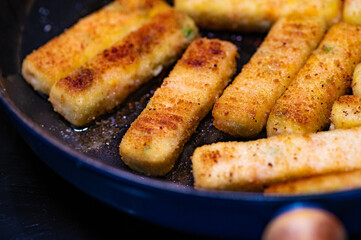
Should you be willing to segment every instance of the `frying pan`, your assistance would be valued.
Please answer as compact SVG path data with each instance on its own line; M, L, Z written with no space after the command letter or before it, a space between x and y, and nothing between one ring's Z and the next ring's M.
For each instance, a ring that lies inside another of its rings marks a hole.
M68 0L57 1L41 0L2 0L1 15L2 32L1 43L1 59L0 96L1 102L22 136L37 155L60 175L83 191L119 210L163 226L198 235L227 238L252 239L259 239L266 226L279 212L296 205L301 206L310 205L322 208L332 213L340 219L349 234L357 234L361 232L361 190L346 191L337 193L292 197L266 197L259 193L250 193L202 190L193 188L190 157L195 147L219 141L244 140L232 138L214 128L210 114L200 124L196 132L187 143L173 170L164 177L147 177L132 171L123 164L118 153L118 146L122 137L132 121L137 117L170 69L166 69L161 75L143 86L128 98L126 102L110 113L81 129L74 128L55 112L45 96L35 91L25 82L20 73L21 63L25 56L73 24L80 18L92 12L110 1L100 0L84 0L80 1ZM238 46L240 57L238 61L238 73L263 40L265 34L254 33L244 34L225 32L212 32L201 28L201 34L210 38L219 38L233 42ZM265 137L264 132L258 137Z

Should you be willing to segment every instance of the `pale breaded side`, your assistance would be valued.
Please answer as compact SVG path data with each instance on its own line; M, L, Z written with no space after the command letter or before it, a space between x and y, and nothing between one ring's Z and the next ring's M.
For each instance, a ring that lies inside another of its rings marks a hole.
M336 99L350 91L350 85L354 69L361 59L361 26L345 23L339 23L332 26L318 47L298 73L288 88L284 93L277 101L270 114L267 123L267 136L283 134L302 133L315 132L323 130L329 125L332 106Z
M330 120L331 118L331 130L341 128L350 128L354 127L361 126L361 96L351 95L344 95L335 101L332 107L331 115Z
M281 17L289 15L298 14L308 16L316 16L324 18L329 26L341 20L342 0L175 0L175 7L180 10L185 12L193 18L199 26L210 29L219 30L254 31L267 31L271 26L275 22Z
M59 36L54 38L38 49L29 54L24 60L22 66L22 74L26 81L34 87L34 89L42 92L48 95L53 84L61 78L65 77L88 60L100 52L109 47L132 31L138 28L155 14L170 8L164 1L158 0L119 0L111 3L99 10L81 19L74 25Z
M352 93L355 95L361 96L361 64L358 64L355 68L353 75L352 83L351 85L352 89Z
M346 22L356 24L361 24L361 0L344 0L343 7L343 21Z
M265 128L268 116L276 101L287 88L300 68L303 66L309 56L321 40L326 29L325 21L321 18L305 16L289 16L280 19L273 27L262 44L229 87L228 86L213 108L214 126L219 129L233 136L250 137L256 136Z
M332 131L325 131L316 133L304 134L282 135L245 142L221 142L196 148L192 157L194 184L196 188L228 190L258 191L269 185L317 175L345 171L357 170L361 169L361 127L347 129L339 129Z
M59 113L67 120L75 126L81 126L87 124L101 115L112 110L116 106L123 102L126 98L142 84L149 80L159 73L162 68L171 64L178 58L190 43L198 34L198 30L192 19L180 12L171 9L155 16L148 22L141 26L138 30L134 31L108 49L105 50L79 68L67 77L63 78L56 83L51 90L49 99L53 106L55 111Z
M232 76L236 70L236 62L237 50L236 46L231 43L215 39L211 40L204 38L200 38L193 42L160 87L156 92L140 115L133 123L122 139L120 146L120 153L124 162L131 168L147 175L164 175L172 169L185 143L195 130L199 123L207 114L211 109L216 99L230 81Z
M322 175L303 179L271 185L264 190L264 195L297 195L316 194L329 193L333 192L350 190L354 189L361 188L361 170L355 170L355 171L335 173Z

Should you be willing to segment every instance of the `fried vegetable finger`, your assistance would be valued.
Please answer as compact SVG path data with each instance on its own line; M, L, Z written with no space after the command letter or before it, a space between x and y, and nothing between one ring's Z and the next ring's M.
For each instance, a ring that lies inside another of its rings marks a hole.
M122 139L119 149L123 160L130 168L148 175L153 175L157 176L164 175L172 169L185 143L195 130L199 123L207 114L211 109L216 99L230 81L232 76L236 70L236 64L237 48L232 43L215 39L210 40L205 38L200 38L193 42L160 87L156 92L140 115L133 123Z
M361 96L351 95L344 95L335 101L332 107L331 116L331 125L330 129L346 128L350 128L354 127L361 126Z
M269 116L267 124L267 135L270 136L282 134L303 133L317 132L325 129L330 123L330 117L332 106L335 100L349 92L353 72L356 66L361 61L361 26L347 23L339 23L332 26L325 36L317 49L310 57L298 73L282 97L278 99Z
M324 18L329 26L337 22L341 19L341 14L342 2L339 0L175 0L175 7L180 10L185 12L193 18L199 26L215 30L248 31L266 31L280 18L288 15L292 15L296 14L308 16L316 16Z
M358 64L355 69L353 74L352 85L352 91L354 95L356 95L361 96L361 64Z
M343 21L346 22L356 24L361 24L361 1L359 0L344 0L343 11Z
M332 131L325 131L316 133L304 134L282 135L245 142L221 142L196 148L192 158L194 184L196 188L227 190L260 191L265 186L282 182L324 174L361 169L361 127L347 129L339 129Z
M356 171L335 173L318 176L282 183L272 185L268 187L264 190L264 195L296 195L315 194L319 194L356 189L361 187L361 170L354 170Z
M257 135L265 128L269 113L277 100L287 88L299 70L304 64L309 56L321 40L326 29L325 23L323 19L317 17L289 16L279 20L271 29L265 40L251 59L243 68L241 73L235 79L230 86L228 86L213 108L214 123L215 127L233 136L248 137L253 137Z
M82 126L92 121L101 115L110 111L116 106L123 102L126 98L142 84L148 81L161 71L162 68L171 64L180 56L193 39L197 36L198 30L192 19L182 13L172 9L167 11L160 13L154 17L148 22L141 26L138 30L134 31L108 49L105 50L87 62L68 76L58 81L51 90L49 99L53 106L55 111L59 113L67 120L75 126Z
M170 8L164 1L156 0L119 0L111 3L99 10L81 19L73 26L59 36L54 38L30 54L24 59L22 67L22 74L26 81L34 87L34 89L48 95L52 86L60 79L67 76L73 71L81 66L87 61L103 50L108 48L116 42L132 31L138 28L153 16L160 12Z

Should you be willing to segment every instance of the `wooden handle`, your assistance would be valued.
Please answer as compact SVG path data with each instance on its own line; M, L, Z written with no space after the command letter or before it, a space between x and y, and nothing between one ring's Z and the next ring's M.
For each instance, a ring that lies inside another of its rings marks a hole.
M347 240L347 235L344 226L338 218L325 210L314 208L296 208L282 214L271 221L266 228L263 234L262 240L332 240Z

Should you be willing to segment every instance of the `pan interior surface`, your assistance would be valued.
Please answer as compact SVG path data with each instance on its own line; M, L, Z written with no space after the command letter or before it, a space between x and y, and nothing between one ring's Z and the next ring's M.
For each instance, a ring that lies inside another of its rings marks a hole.
M140 174L129 169L121 160L118 148L122 137L132 123L145 107L153 93L158 88L173 66L171 66L159 75L129 96L126 101L111 112L99 118L84 128L77 128L71 125L59 115L52 110L51 104L47 101L47 97L38 92L33 91L20 76L16 76L17 84L21 84L23 93L19 94L19 89L14 89L13 95L21 95L22 99L14 98L16 105L20 106L21 111L42 127L46 133L52 135L62 143L87 156L98 160L110 166L132 172L136 175ZM21 39L21 48L18 69L25 56L42 45L55 36L61 34L64 30L72 25L80 18L89 14L109 2L89 0L85 1L75 1L65 0L60 6L52 1L39 0L34 2L25 20L24 30ZM220 141L228 141L236 139L216 129L212 123L211 113L201 122L196 131L188 141L173 170L157 180L175 183L187 186L193 186L190 157L196 147ZM226 32L211 32L201 28L201 35L210 38L218 38L235 43L239 47L238 74L242 67L249 59L263 40L265 34L250 34L244 35Z
M199 191L193 188L193 181L190 157L196 147L220 141L248 141L244 139L235 138L224 133L215 128L212 123L212 117L210 113L201 121L196 131L185 145L182 153L177 161L173 170L163 177L147 177L129 169L122 161L119 152L119 144L123 136L132 123L145 107L153 93L158 88L173 66L166 69L158 76L129 96L126 101L111 112L101 117L84 128L77 128L71 125L58 114L54 112L52 107L46 96L34 90L21 76L21 63L25 56L41 46L54 37L60 34L75 23L79 19L102 7L111 1L86 0L82 1L64 0L60 5L55 1L37 0L39 1L25 1L23 12L18 13L25 15L19 25L18 33L14 33L15 39L11 44L7 43L10 47L8 51L13 54L8 56L7 62L1 63L5 66L2 70L3 77L0 82L2 97L12 103L10 108L16 108L20 117L28 123L28 128L33 128L45 139L51 139L65 150L70 149L69 154L74 156L80 162L90 158L94 164L93 168L98 168L101 173L105 169L111 177L121 179L126 175L131 180L139 180L143 183L148 182L150 186L155 186L164 189L172 189L190 195L198 195L204 197L238 200L275 201L280 203L297 200L326 199L331 195L341 199L345 196L360 195L358 190L332 194L323 194L315 196L285 197L264 197L262 193L219 192L213 191ZM207 29L200 29L202 37L217 38L230 41L237 45L240 58L237 61L237 75L241 70L243 65L246 64L263 40L266 34L256 33L240 34L240 33L208 31ZM263 139L266 135L263 131L258 137Z

